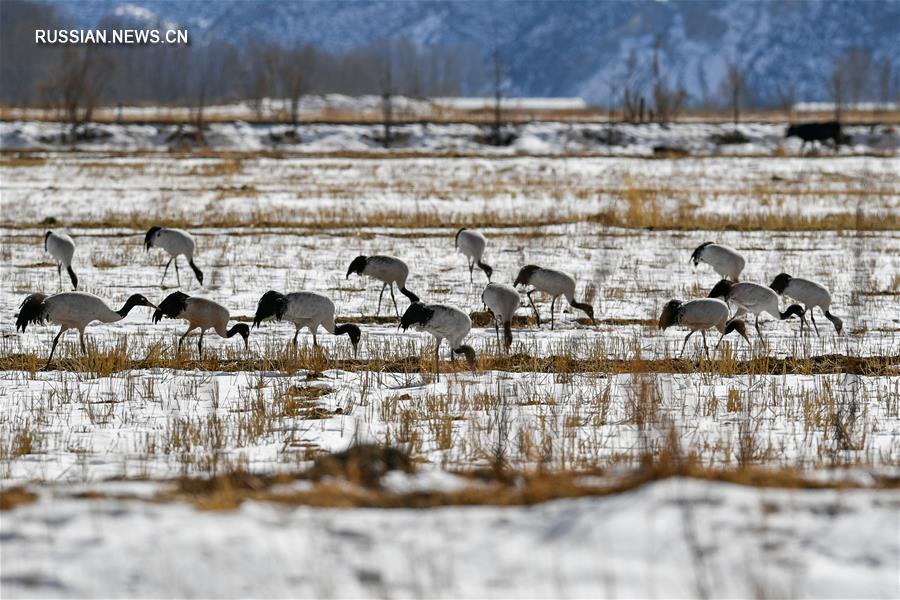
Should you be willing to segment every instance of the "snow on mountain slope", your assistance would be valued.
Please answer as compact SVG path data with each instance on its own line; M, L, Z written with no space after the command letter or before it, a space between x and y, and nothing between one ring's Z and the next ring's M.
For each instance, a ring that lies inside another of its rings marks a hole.
M422 47L468 47L490 52L497 43L507 68L511 95L581 95L593 103L607 100L612 89L619 96L624 65L632 51L640 67L642 81L649 82L655 39L661 38L660 64L671 84L685 86L694 102L719 96L727 62L738 61L747 70L748 87L762 100L775 101L778 86L795 88L799 99L816 100L828 99L828 77L835 59L850 49L869 49L874 62L900 57L900 0L825 2L741 2L734 0L711 0L707 2L658 2L650 0L627 0L619 2L479 1L390 2L385 0L333 1L201 2L197 0L103 0L81 3L48 0L82 26L92 26L111 14L139 16L148 23L172 21L189 27L196 39L211 35L231 40L266 39L287 43L308 42L339 53L383 39L407 39ZM488 78L470 82L470 92L484 91ZM894 78L900 78L897 64L893 64Z

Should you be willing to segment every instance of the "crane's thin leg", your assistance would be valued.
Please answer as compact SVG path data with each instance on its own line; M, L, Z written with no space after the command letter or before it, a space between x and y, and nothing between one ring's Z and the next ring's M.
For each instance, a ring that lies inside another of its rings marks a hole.
M318 346L317 339L316 330L312 330L313 343L314 347L317 347Z
M439 349L441 341L442 340L438 339L435 346L435 367L436 381L439 381Z
M384 283L381 291L379 297L378 305L376 311L376 318L380 313L380 306L382 302L383 294L384 291L388 284Z
M494 319L495 327L495 331L497 339L498 345L499 346L501 342L499 332L499 320L496 319L496 316Z
M164 281L167 274L168 269L172 262L173 258L170 258L165 267L164 272L162 279L160 283L160 287L163 287Z
M182 343L184 340L194 328L193 327L189 327L189 328L179 339L177 346L177 351L180 351Z
M814 307L809 309L808 309L810 314L810 318L814 326L817 336L821 337L820 336L814 317ZM802 326L802 321L801 323L801 328Z
M58 263L57 266L58 275L59 283L59 289L62 289L61 272L61 263Z
M178 263L177 256L175 256L174 259L174 263L176 274L177 284L179 288L180 286L180 277Z
M470 277L470 283L474 283L473 274L474 264L474 260L472 259L473 260L469 260L468 269L469 267Z
M555 329L554 328L554 319L555 301L557 297L553 297L551 301L551 330Z
M205 331L206 330L202 329L198 340L198 348L199 358L202 359L202 344L203 338Z
M84 331L83 330L79 330L80 340L80 344L82 352L85 356L87 353L85 343L84 335Z
M292 343L295 349L298 344L297 338L300 330L300 326L296 326L295 333L292 340Z
M535 290L533 289L525 293L528 298L535 315L537 326L540 327L540 319L538 311L534 303L533 299L531 295Z
M703 340L704 349L707 360L710 360L710 356L708 350L707 341L705 333L705 330L701 330L701 332Z
M757 313L755 321L755 327L761 341L764 341L759 325L759 316Z
M695 332L693 329L685 338L681 351L679 354L678 358L681 358L685 349L687 343L689 339Z
M52 360L56 348L59 340L62 335L66 330L65 328L61 328L57 335L54 339L51 347L51 351L49 356L47 362L41 370L46 370L49 366Z
M394 307L397 318L400 318L400 315L398 307L396 301L394 293L394 285L392 282L390 285L390 292Z

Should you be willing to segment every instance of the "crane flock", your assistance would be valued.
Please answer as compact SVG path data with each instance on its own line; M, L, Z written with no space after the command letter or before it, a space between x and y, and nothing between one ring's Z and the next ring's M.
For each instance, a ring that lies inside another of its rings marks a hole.
M797 315L801 322L801 336L807 326L805 317L808 313L818 336L813 310L818 307L840 335L844 322L830 312L832 299L827 289L815 282L780 273L769 286L738 280L747 262L735 249L707 241L694 250L689 260L696 267L705 262L721 277L706 297L689 300L670 299L664 306L657 325L663 331L674 326L688 328L679 357L693 334L700 330L707 359L706 331L715 328L720 334L716 350L727 334L736 331L750 344L743 315L754 314L756 332L764 342L759 322L762 313L783 321ZM188 329L177 341L178 350L189 333L199 328L198 351L202 357L203 334L210 329L223 339L239 335L249 349L250 326L243 322L227 327L232 315L226 307L207 298L193 297L179 291L170 294L157 306L140 294L131 295L122 308L116 312L94 294L74 291L49 295L34 292L25 298L16 317L16 330L24 333L28 325L49 322L60 326L44 368L49 367L60 337L69 329L79 330L82 353L86 353L84 330L91 322L112 323L125 318L133 307L142 306L153 308L152 322L157 323L165 317L187 321ZM522 301L518 287L523 287L539 328L541 321L532 293L540 292L550 297L550 329L555 327L556 301L563 295L572 308L584 312L595 325L593 305L575 300L576 280L560 270L529 264L520 269L512 286L491 281L495 269L482 261L488 239L480 232L462 227L454 236L454 247L466 257L471 282L475 265L486 274L488 282L480 297L494 324L498 346L508 353L513 342L512 321ZM474 347L463 343L473 324L468 314L459 308L442 304L427 304L406 288L410 267L401 259L386 255L358 256L350 263L345 278L355 273L382 282L376 313L380 312L384 291L389 287L399 325L404 331L412 327L428 332L435 338L435 374L439 374L439 349L444 338L448 341L451 361L462 354L471 369L477 368ZM253 320L254 329L267 320L286 321L295 325L293 346L302 327L308 328L317 347L317 331L320 326L333 336L347 335L356 354L362 333L357 324L335 323L335 305L329 297L308 290L284 294L270 289L259 300ZM184 256L202 287L205 276L193 261L196 247L193 237L186 231L155 226L145 234L145 249L161 248L170 255L159 286L163 285L170 264L175 261L176 279L180 287L177 257ZM79 283L72 266L75 244L70 235L49 231L44 236L44 249L56 260L61 288L61 270L65 268L75 289ZM411 302L401 317L394 293L394 285ZM779 306L779 295L798 301L782 311ZM502 343L499 329L503 327Z

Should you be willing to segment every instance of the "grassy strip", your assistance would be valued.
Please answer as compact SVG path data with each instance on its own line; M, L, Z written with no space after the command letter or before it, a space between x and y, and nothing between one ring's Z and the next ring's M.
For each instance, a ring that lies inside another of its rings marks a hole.
M566 355L532 356L527 354L505 355L483 355L478 358L478 371L497 371L527 373L602 373L611 375L641 373L707 373L725 376L758 375L803 375L852 374L866 376L897 376L900 372L900 355L858 357L839 354L823 355L805 358L759 356L746 360L738 360L728 354L716 360L662 358L654 359L632 358L575 358ZM330 358L324 351L290 350L259 358L223 358L210 354L201 360L190 358L182 354L173 357L165 356L155 347L144 359L131 360L121 347L108 353L90 353L84 357L55 359L50 369L103 376L136 369L195 370L213 372L272 371L284 372L338 370L350 372L428 373L434 368L430 356L408 356L396 358L344 359ZM0 370L36 372L42 367L46 358L33 354L11 354L0 357ZM468 372L463 361L441 361L441 371L459 373Z

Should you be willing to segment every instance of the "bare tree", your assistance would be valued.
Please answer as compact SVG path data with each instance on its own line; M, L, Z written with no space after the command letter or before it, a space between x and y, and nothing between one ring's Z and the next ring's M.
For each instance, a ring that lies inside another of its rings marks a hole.
M390 147L392 140L392 134L391 129L393 118L393 96L394 92L393 63L392 48L389 42L384 45L382 60L382 70L381 83L383 133L382 142L385 148Z
M872 60L871 51L866 48L854 48L847 52L843 61L848 99L852 104L871 99L871 82Z
M278 72L285 97L289 105L290 120L295 136L297 135L300 103L302 96L308 93L312 79L313 81L316 56L316 51L310 44L300 48L296 48L283 53L281 63Z
M652 92L656 119L662 124L676 119L682 110L687 99L687 93L682 87L670 88L667 77L663 75L660 60L660 55L664 49L664 39L663 35L658 35L654 43L653 64L653 83Z
M60 109L70 126L70 138L74 141L77 137L79 127L90 121L115 65L112 59L92 46L88 45L83 47L66 46L57 67L50 80L44 83L41 88L45 96Z
M493 52L494 90L494 117L492 131L492 143L495 145L501 145L502 141L501 136L502 112L502 66L499 48L495 45Z
M728 64L725 78L723 81L724 90L732 111L734 127L736 131L740 120L740 116L741 104L745 95L745 81L743 69L737 60L733 60Z
M797 96L796 84L792 82L784 85L779 84L776 91L777 99L777 103L786 114L791 118L793 117L793 111Z
M623 94L622 103L623 121L635 123L643 120L643 98L640 93L639 83L640 77L639 61L636 52L632 50L625 62L624 69L624 73L619 84Z
M845 100L846 90L846 73L843 59L838 59L835 63L830 74L828 81L828 85L834 106L834 120L840 123L842 114L842 107Z

